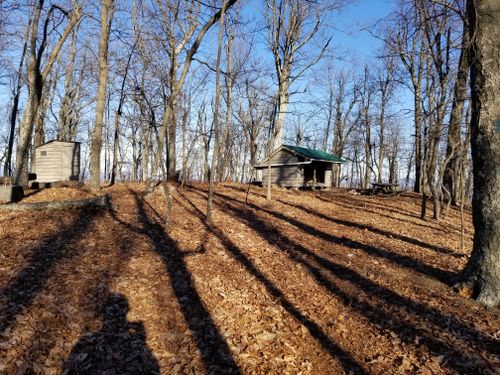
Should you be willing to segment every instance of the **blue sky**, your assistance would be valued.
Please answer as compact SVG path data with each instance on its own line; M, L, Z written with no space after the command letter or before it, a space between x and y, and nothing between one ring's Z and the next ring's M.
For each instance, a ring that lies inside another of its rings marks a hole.
M335 23L334 26L341 32L335 33L335 38L340 41L342 47L351 50L356 53L359 57L369 59L375 57L378 49L381 47L380 41L370 35L369 31L374 24L379 20L387 16L394 8L394 1L382 0L358 0L352 4L341 14L334 18Z
M395 0L358 0L349 5L341 12L333 14L327 21L329 27L327 33L333 36L331 45L335 56L342 56L344 60L335 62L335 69L340 68L344 65L347 69L362 70L366 63L371 65L376 63L376 57L382 43L372 36L369 31L377 21L386 16L394 9ZM263 0L251 0L242 3L242 11L245 17L255 17L258 23L262 23L262 10ZM266 61L266 65L272 70L273 63L271 54L261 40L256 43L254 54ZM203 41L202 49L212 51L213 39L217 31L215 26L207 39ZM1 87L0 96L5 105L11 96L7 87ZM309 92L315 89L311 84L308 88ZM306 87L308 83L299 83L302 87ZM296 121L291 113L289 120ZM330 0L322 0L327 2ZM261 38L265 36L261 34Z

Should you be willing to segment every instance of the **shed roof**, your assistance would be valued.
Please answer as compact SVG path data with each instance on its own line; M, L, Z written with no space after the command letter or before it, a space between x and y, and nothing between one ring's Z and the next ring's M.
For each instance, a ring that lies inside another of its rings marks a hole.
M273 166L290 165L295 165L308 164L314 161L321 161L331 163L345 163L348 161L344 159L323 151L307 148L289 145L283 145L278 148L272 153L271 157L283 149L287 151L305 158L307 161L293 162L289 162L282 164L272 164ZM267 162L270 158L268 156L262 163L258 165L254 165L253 167L258 169L267 167Z
M48 141L44 143L37 147L42 147L49 144L54 143L65 143L78 144L81 142L73 141L68 141L62 140L55 139Z
M283 145L282 147L287 149L300 155L313 160L318 160L331 162L338 163L344 163L348 161L329 153L319 150L289 145Z

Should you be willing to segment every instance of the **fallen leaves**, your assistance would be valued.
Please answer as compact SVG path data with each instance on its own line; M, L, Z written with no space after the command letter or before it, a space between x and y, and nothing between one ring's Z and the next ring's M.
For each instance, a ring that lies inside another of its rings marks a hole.
M83 210L24 213L0 213L0 374L60 374L78 367L85 374L98 367L102 373L183 373L230 373L232 360L242 373L295 374L355 374L355 365L372 374L493 373L498 366L499 317L496 311L486 310L456 294L433 276L432 269L454 273L461 269L466 259L460 252L458 213L452 210L444 222L423 222L418 219L418 199L410 194L383 200L373 197L353 196L342 191L319 193L274 191L275 201L267 205L264 191L253 187L248 206L244 206L245 190L238 184L218 185L213 228L204 226L205 186L176 191L170 231L162 236L161 214L165 204L161 193L142 196L144 186L131 184L104 189L111 197L115 211ZM81 189L59 188L44 190L25 199L82 199L87 192ZM224 360L218 364L211 363L207 352ZM471 226L468 222L466 244L470 245ZM112 296L122 296L110 306L107 301Z

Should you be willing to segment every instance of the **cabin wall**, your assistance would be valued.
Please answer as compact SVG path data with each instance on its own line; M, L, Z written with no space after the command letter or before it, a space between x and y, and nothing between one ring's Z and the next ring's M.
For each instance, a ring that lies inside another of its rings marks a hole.
M302 187L304 182L304 178L303 169L299 166L282 166L278 167L271 167L271 185L277 185L283 187ZM266 186L268 182L268 172L267 168L262 168L262 182L263 186Z

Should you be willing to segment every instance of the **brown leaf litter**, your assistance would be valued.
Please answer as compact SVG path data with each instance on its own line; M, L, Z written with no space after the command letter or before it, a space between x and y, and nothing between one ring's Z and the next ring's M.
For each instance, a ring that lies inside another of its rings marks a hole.
M144 195L145 187L139 184L122 184L103 190L111 196L112 210L90 208L54 211L0 213L0 373L10 374L199 374L493 374L499 370L499 310L487 309L451 290L449 283L464 266L470 253L472 234L470 211L466 211L465 251L460 251L460 214L455 208L440 222L419 220L419 199L411 193L389 198L354 196L341 189L329 192L273 191L274 202L265 202L265 189L252 187L247 206L245 202L246 186L235 184L217 185L213 225L205 226L206 185L175 189L172 218L167 232L163 220L165 202L161 193ZM90 197L85 189L57 188L44 190L24 199L32 201L80 199Z

